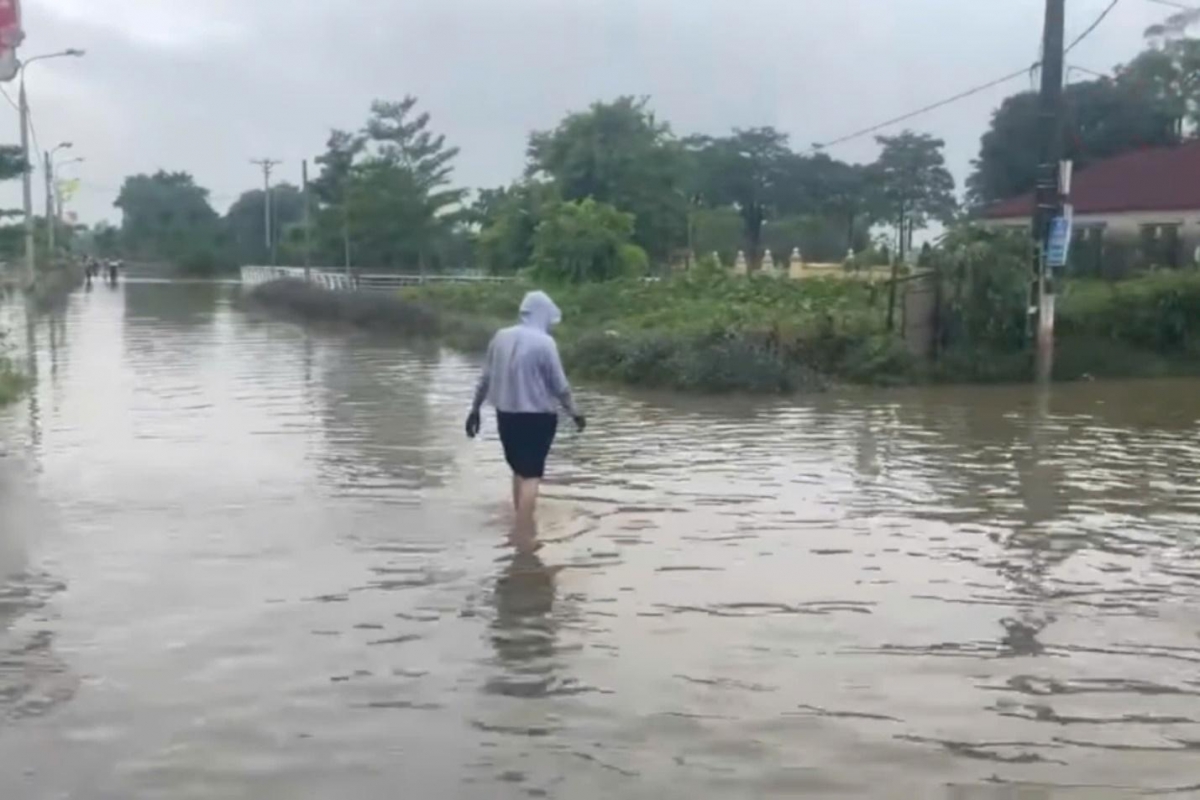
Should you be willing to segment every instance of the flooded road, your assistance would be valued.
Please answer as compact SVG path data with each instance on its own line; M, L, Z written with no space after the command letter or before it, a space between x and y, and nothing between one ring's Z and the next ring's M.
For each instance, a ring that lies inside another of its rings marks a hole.
M654 398L582 391L592 428L560 439L541 516L546 547L533 558L506 549L508 483L490 419L479 443L461 436L475 369L459 355L346 335L317 334L238 310L234 286L137 283L74 295L66 308L12 334L33 344L38 390L0 419L0 794L1 798L171 798L742 798L776 796L896 798L1088 798L1200 796L1200 382L1093 384L1057 388L1044 407L1026 387L839 393L796 403Z

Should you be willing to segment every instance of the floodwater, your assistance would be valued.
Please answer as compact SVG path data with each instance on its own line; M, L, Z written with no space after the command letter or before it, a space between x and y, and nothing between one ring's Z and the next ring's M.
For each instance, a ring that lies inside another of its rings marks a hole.
M8 305L14 346L30 346L38 390L0 418L0 796L4 799L598 798L1084 798L1200 795L1200 381L1059 386L1048 400L1023 387L844 393L793 402L681 399L582 391L592 428L560 438L542 516L543 551L519 557L506 547L508 483L490 422L480 443L460 433L474 371L456 354L304 329L241 311L234 286L139 283L75 294L65 309L29 325Z

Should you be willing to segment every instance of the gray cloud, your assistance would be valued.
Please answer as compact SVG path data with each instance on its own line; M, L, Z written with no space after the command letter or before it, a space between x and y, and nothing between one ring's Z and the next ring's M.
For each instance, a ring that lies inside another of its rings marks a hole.
M657 112L681 133L726 131L731 127L770 124L787 131L798 148L858 129L1019 68L1038 57L1042 0L405 0L45 0L27 3L25 57L70 46L88 48L87 59L44 62L31 68L28 81L41 145L71 139L88 162L75 171L84 185L73 206L86 221L119 217L111 204L125 175L162 168L190 170L222 209L258 180L249 158L265 155L285 159L280 178L298 180L300 159L318 155L330 128L359 126L372 99L417 94L438 128L462 149L457 179L470 187L503 184L520 173L528 131L552 126L566 111L621 94L649 95ZM964 178L990 114L1006 93L1030 86L1023 79L913 121L912 127L945 137L955 174ZM1141 0L1129 0L1072 57L1072 62L1102 71L1137 54L1143 29L1170 11ZM1071 0L1070 31L1080 31L1107 5L1107 0ZM835 154L849 160L870 160L876 151L870 138L839 147ZM0 187L0 206L19 202L19 185ZM11 141L17 138L15 111L9 110Z

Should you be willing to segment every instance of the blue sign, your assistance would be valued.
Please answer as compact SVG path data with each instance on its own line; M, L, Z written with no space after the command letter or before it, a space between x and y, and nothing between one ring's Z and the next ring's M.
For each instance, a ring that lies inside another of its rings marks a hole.
M1052 220L1045 253L1047 267L1054 268L1063 268L1067 265L1072 234L1072 219L1069 212L1065 215L1056 217Z

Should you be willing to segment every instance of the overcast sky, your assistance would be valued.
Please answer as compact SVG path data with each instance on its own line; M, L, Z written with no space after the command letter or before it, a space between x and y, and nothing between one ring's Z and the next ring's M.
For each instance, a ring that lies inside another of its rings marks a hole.
M277 176L299 183L301 159L319 155L330 128L361 126L371 99L417 94L439 130L462 149L456 179L470 187L506 184L520 173L528 132L552 126L568 111L623 94L646 95L678 134L725 132L734 127L773 125L787 132L798 149L892 117L1020 68L1038 57L1043 0L24 0L27 35L23 58L75 46L88 50L86 58L40 62L28 70L30 100L41 147L71 140L87 163L69 168L84 184L72 207L84 221L120 220L112 203L125 175L162 169L191 171L220 211L262 178L249 159L266 156L284 160ZM1028 77L908 123L948 140L947 156L961 185L992 111L1006 94L1031 86ZM1123 0L1101 28L1072 54L1069 63L1104 71L1138 53L1145 27L1171 11L1148 0ZM1083 30L1110 0L1068 0L1068 36ZM870 137L831 151L847 161L871 160L876 149ZM0 186L0 207L19 206L19 181ZM5 103L11 142L19 137L16 112Z

